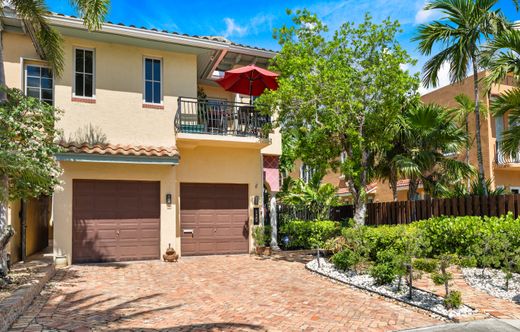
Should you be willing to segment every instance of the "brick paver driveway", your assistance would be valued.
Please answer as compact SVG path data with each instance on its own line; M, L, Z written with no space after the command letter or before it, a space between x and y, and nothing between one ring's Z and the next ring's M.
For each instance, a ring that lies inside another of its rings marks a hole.
M165 263L157 261L122 264L78 265L59 271L53 280L19 320L13 326L14 330L38 331L43 329L80 330L102 330L233 331L237 330L250 331L349 331L353 330L368 331L392 330L439 324L440 322L424 314L328 280L307 271L302 263L288 261L284 259L264 259L243 255L183 258L179 263Z

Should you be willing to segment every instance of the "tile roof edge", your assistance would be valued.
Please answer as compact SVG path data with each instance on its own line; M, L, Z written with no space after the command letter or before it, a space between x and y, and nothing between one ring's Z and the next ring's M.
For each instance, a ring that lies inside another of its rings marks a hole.
M231 46L246 48L252 50L271 53L275 54L278 53L277 51L265 48L242 44L231 41L230 40L224 41L218 36L200 36L181 33L174 31L160 30L162 29L154 28L138 27L132 24L126 24L119 22L115 23L107 21L103 23L103 25L112 26L121 28L121 27L125 28L129 30L135 30L147 32L156 34L160 35L167 34L173 36L177 36L186 37L201 41L209 41L217 44ZM55 18L59 19L63 18L72 19L81 22L82 20L76 16L63 14L64 13L50 12L49 15L51 18Z

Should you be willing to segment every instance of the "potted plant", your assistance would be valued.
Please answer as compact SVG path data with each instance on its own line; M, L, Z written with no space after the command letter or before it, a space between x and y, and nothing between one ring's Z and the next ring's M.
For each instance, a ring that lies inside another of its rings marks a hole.
M253 229L253 233L252 235L255 242L255 250L257 255L271 255L271 249L269 245L270 240L271 236L270 237L271 230L270 226L258 226Z

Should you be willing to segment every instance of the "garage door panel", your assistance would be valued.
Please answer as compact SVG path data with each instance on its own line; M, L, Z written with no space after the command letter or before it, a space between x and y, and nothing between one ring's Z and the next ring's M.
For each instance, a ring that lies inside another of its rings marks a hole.
M160 182L130 181L74 180L73 207L73 262L82 262L114 261L144 259L155 259L159 258L160 224Z
M231 184L181 184L180 196L181 200L181 249L183 255L195 255L227 253L248 253L248 190L247 185ZM194 235L183 233L184 229L193 229Z

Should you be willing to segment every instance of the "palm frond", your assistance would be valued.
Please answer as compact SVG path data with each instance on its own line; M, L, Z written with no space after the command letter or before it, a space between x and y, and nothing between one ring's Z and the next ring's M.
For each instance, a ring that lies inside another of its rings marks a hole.
M509 115L511 119L517 116L520 120L520 88L514 88L499 95L495 97L491 104L491 109L492 113L496 116L504 115L506 112L510 111Z
M109 8L110 0L70 0L70 2L75 8L84 21L85 26L91 31L100 29L103 23L108 12Z
M499 144L500 144L500 151L504 154L508 156L517 156L520 150L520 126L513 126L506 130L502 134L502 139Z

